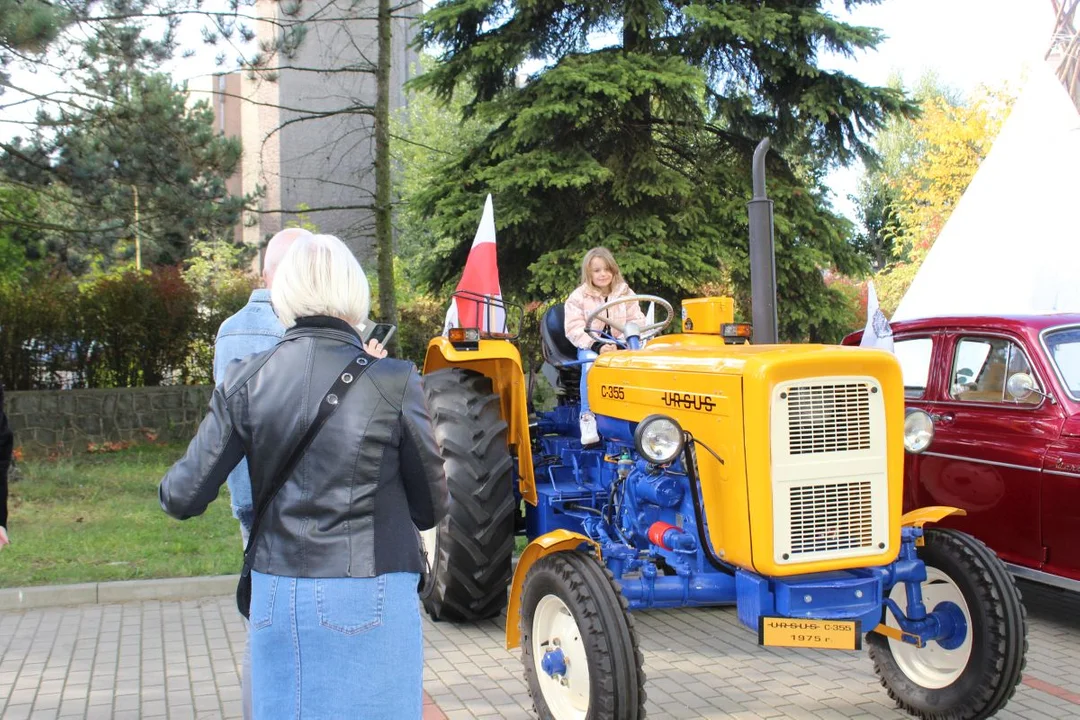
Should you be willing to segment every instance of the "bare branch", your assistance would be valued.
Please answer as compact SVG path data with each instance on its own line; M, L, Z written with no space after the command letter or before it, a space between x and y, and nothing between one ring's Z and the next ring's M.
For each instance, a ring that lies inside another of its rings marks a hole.
M375 206L371 205L331 205L316 207L306 207L302 212L306 214L321 212L348 210L373 210ZM277 213L294 214L298 212L293 208L251 208L245 211L258 214L272 214Z
M416 141L406 137L395 134L391 134L392 138L400 142L418 147L443 155L452 155L450 151L439 149Z

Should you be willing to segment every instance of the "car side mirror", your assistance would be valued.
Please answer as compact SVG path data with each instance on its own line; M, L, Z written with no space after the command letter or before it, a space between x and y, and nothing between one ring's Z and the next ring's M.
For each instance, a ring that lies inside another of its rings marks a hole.
M1055 399L1049 394L1038 389L1037 383L1031 375L1027 373L1018 372L1010 376L1007 381L1006 387L1006 391L1010 398L1017 402L1021 402L1025 400L1033 394L1046 398L1054 405Z

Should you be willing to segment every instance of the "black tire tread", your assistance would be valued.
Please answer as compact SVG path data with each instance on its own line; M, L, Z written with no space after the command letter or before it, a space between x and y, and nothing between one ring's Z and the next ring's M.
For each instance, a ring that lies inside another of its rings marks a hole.
M590 707L586 720L641 720L646 717L645 672L632 614L610 571L591 556L578 552L560 552L540 558L530 569L523 587L523 609L520 620L522 643L522 657L528 687L535 711L541 720L553 720L535 682L535 669L531 649L531 607L527 613L524 604L530 582L545 574L550 574L569 597L562 598L572 612L580 612L582 616L575 618L584 637L593 643L590 672Z
M421 594L425 608L432 619L456 622L470 622L498 616L506 606L514 541L514 516L516 505L512 482L513 463L507 445L507 424L502 418L498 394L494 394L491 379L477 372L449 367L424 376L424 388L436 435L444 461L451 503L449 513L439 528L438 554L433 563L432 574Z
M962 702L943 709L929 708L915 703L905 684L915 687L896 667L887 638L877 633L868 633L867 640L869 654L881 683L897 706L914 716L928 720L981 720L993 716L1012 698L1022 678L1028 648L1026 614L1019 590L1002 562L985 544L971 536L955 530L935 528L926 530L926 546L949 555L958 562L977 585L976 591L981 597L981 611L987 613L984 630L989 640L986 650L992 660L983 676L970 684ZM980 611L971 606L973 598L967 598L973 615Z

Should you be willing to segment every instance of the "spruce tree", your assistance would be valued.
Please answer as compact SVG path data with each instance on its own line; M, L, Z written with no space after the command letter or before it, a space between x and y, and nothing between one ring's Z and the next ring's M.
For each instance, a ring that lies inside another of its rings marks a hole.
M847 25L824 12L821 0L683 0L635 0L509 3L489 0L445 0L424 15L420 41L439 53L439 62L415 82L446 100L459 93L466 113L495 125L495 129L446 166L432 185L415 199L432 221L438 240L429 254L427 279L436 289L451 282L463 266L485 193L494 194L502 284L535 298L560 299L578 281L578 262L589 246L604 245L613 250L633 288L677 300L714 286L736 294L742 314L749 318L748 234L745 204L750 197L750 157L760 137L771 137L769 191L775 202L780 328L782 339L836 339L844 300L826 287L821 273L830 267L847 274L866 270L866 262L850 244L851 224L830 211L821 182L828 169L873 154L866 137L892 113L911 110L902 93L894 89L870 87L842 73L819 68L819 53L826 49L849 55L875 46L882 37L876 29ZM530 59L547 65L521 83L516 73Z

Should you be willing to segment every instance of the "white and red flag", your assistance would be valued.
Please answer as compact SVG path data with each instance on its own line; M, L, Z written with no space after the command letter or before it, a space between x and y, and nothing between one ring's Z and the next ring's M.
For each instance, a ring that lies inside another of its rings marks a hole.
M890 324L880 307L873 281L871 279L868 283L867 320L860 346L882 349L892 352L894 351L893 334Z
M495 228L492 199L490 193L486 199L482 217L466 262L463 274L455 291L470 294L456 296L447 311L444 327L444 335L452 327L476 327L485 332L505 332L505 312L502 305L496 254ZM494 300L497 304L487 303L484 299Z

